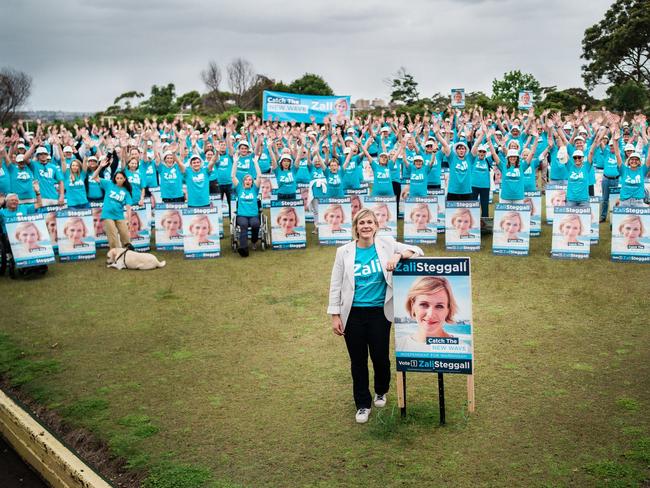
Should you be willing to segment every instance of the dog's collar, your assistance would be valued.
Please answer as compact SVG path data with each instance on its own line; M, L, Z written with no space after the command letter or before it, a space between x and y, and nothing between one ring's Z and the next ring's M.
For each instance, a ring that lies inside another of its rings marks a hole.
M116 264L119 262L120 258L123 258L124 264L124 268L127 269L128 269L128 267L126 261L126 254L129 250L130 249L126 249L116 258L115 262Z

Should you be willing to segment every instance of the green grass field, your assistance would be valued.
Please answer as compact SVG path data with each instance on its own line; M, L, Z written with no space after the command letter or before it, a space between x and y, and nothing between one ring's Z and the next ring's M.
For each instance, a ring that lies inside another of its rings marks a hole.
M74 424L89 428L135 469L147 469L146 487L369 486L647 486L650 478L650 334L649 305L650 266L609 262L609 229L603 223L600 242L585 263L550 259L550 226L543 226L543 236L533 240L530 258L492 256L490 237L483 237L483 251L471 254L474 293L476 414L467 413L465 376L446 375L447 426L439 427L435 375L413 373L408 375L408 418L401 420L392 387L387 408L373 410L369 424L355 425L347 352L343 340L333 335L325 311L334 248L320 248L311 237L307 251L256 252L246 261L232 254L225 241L222 259L197 262L184 261L181 253L166 254L167 268L150 272L106 270L103 252L94 262L52 265L46 278L34 281L0 280L0 369L18 386ZM437 246L424 247L428 256L445 255L443 237Z

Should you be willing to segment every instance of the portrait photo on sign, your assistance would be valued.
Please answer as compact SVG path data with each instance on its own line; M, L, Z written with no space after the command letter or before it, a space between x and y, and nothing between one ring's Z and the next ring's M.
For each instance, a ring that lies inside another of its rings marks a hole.
M59 212L57 218L57 229L59 246L58 251L61 261L73 261L87 259L93 259L96 253L93 218L91 209L86 210L64 211Z
M590 208L562 207L556 207L553 223L552 250L552 256L562 258L585 258L589 256L591 241L591 216Z
M453 202L447 202L445 221L445 247L449 250L478 250L480 247L480 208L478 202Z
M157 204L155 212L155 227L156 249L161 250L183 250L183 206L172 204Z
M363 196L363 206L373 211L377 219L378 225L377 236L387 236L395 238L397 237L397 207L395 197L379 197Z
M495 208L493 227L493 250L494 254L508 255L527 255L529 251L530 233L530 214L529 205L525 204L497 204Z
M419 197L407 199L404 203L404 242L416 244L419 243L435 243L437 239L438 213L438 205L436 197Z
M422 272L395 272L393 278L394 298L395 348L398 365L398 370L460 372L471 373L471 364L473 356L473 337L471 281L468 268L466 273ZM448 366L435 368L431 360L439 360L445 362ZM425 258L421 261L444 263L447 259ZM455 258L456 262L464 261L469 264L469 258Z
M349 198L337 198L335 199L320 199L318 209L319 220L318 225L318 234L320 243L337 243L346 242L352 239L352 232L351 228L352 216L351 204Z
M617 207L613 210L612 217L612 230L611 251L612 259L620 261L650 262L650 208Z
M183 250L187 258L209 258L219 256L220 251L219 228L219 217L217 208L190 208L182 210L183 224Z
M54 262L54 252L43 215L19 217L5 218L5 227L13 256L17 267L21 267Z
M272 248L277 249L301 248L306 246L305 210L302 204L302 200L281 200L271 202L271 212L270 210Z

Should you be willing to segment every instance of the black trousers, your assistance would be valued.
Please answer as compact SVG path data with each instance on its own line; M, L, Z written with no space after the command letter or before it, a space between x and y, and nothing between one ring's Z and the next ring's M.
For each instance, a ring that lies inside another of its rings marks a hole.
M476 187L472 186L472 200L480 200L481 213L481 217L489 217L489 198L490 188L486 188Z
M462 194L448 192L447 197L447 201L471 201L473 198L472 193Z
M385 317L383 307L352 307L345 329L345 340L351 362L351 371L353 383L353 395L357 409L371 407L372 399L369 388L368 352L372 361L374 372L374 389L376 394L384 394L388 392L390 383L390 369L389 348L391 324Z
M401 195L401 183L396 181L392 181L392 185L393 191L396 197L396 207L399 213L399 206Z

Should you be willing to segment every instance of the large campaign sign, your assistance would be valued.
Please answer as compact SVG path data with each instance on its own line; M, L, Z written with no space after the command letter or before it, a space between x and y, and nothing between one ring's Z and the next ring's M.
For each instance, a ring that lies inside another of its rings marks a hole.
M453 258L422 258L403 260L398 264L393 273L395 341L397 371L433 372L473 374L473 331L470 259L466 257Z
M271 91L263 91L263 119L275 121L290 121L310 123L313 119L317 123L323 123L327 117L333 125L343 125L350 121L350 96L321 96L287 93Z

